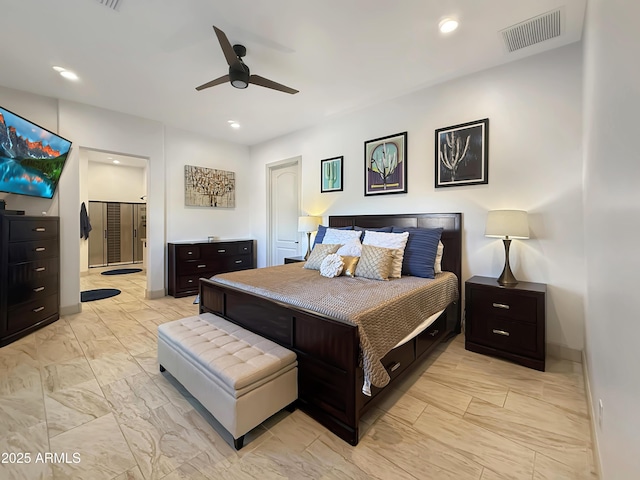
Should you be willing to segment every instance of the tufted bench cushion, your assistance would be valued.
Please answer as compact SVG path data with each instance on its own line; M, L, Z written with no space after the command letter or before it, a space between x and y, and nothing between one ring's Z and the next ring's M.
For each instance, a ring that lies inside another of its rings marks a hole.
M194 395L234 437L237 449L242 447L242 439L238 444L237 439L267 418L297 399L297 361L295 353L218 316L209 312L163 324L158 327L158 356L162 371L166 369Z

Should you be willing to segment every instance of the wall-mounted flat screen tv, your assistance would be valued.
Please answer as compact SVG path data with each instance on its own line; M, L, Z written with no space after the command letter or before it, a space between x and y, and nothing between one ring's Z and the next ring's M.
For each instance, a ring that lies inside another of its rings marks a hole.
M0 192L4 192L25 195L47 198L52 198L56 190L57 185L71 147L71 142L42 127L37 125L10 111L0 107Z

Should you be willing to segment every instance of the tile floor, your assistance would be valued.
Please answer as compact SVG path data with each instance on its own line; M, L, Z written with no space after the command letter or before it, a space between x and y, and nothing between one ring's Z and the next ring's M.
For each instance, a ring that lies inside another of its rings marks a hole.
M83 313L68 316L0 350L0 475L0 479L255 479L373 479L596 479L581 364L549 359L544 373L464 350L462 335L440 348L416 373L392 390L383 403L365 415L359 446L352 448L300 411L279 413L248 434L245 448L237 453L229 444L231 438L169 374L159 374L156 358L156 325L198 312L192 298L144 300L145 273L105 277L94 271L82 279L82 288L120 288L121 296L83 304ZM12 456L8 452L31 455Z

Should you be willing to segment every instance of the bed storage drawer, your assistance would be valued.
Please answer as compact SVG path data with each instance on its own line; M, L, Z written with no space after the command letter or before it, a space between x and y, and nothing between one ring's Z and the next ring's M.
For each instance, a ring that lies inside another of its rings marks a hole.
M405 370L415 359L415 353L414 342L411 340L404 344L390 351L381 361L392 380Z
M446 310L430 326L417 336L416 341L416 356L419 357L437 343L441 336L445 334L446 326Z

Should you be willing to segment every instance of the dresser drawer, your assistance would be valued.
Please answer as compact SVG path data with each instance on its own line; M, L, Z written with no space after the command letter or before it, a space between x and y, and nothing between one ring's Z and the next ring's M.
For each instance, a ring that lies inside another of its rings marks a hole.
M8 256L10 264L17 263L26 262L48 258L56 257L59 255L58 238L47 239L25 242L18 242L9 244L9 251Z
M469 337L472 341L502 350L520 354L522 355L526 354L534 356L538 353L536 333L537 329L536 325L526 322L514 321L503 317L489 316L481 314L474 316L472 330Z
M31 326L46 319L51 316L58 314L58 295L54 294L49 296L26 303L8 310L7 319L7 333L10 334Z
M53 275L57 275L59 270L59 259L56 257L27 262L18 263L9 265L8 272L8 278L9 284L16 283L23 283L29 281L41 279Z
M253 241L247 241L243 242L238 242L237 247L238 245L238 253L243 254L248 254L252 253L253 248Z
M58 234L58 223L57 219L49 219L45 217L41 219L20 219L11 221L9 232L9 242L36 240L46 238L57 238Z
M8 290L8 295L7 299L9 307L15 306L30 300L37 300L50 295L58 293L58 275L50 275L47 277L29 279L21 282L10 282Z
M471 296L474 312L482 313L486 315L495 315L514 320L535 323L537 312L537 301L535 297L519 294L504 290L492 290L474 289Z
M221 256L234 255L238 254L238 242L215 242L205 246L206 251L206 255L208 258L212 258Z
M176 256L179 261L183 261L196 260L201 258L201 250L199 245L195 245L176 246Z
M201 277L208 278L214 275L211 273L203 272L203 275L195 275L179 276L177 279L177 288L180 290L199 290L199 280Z
M176 272L178 276L189 275L194 275L207 276L208 272L210 277L214 271L215 272L219 269L220 261L213 259L201 259L195 260L181 262L176 265Z
M252 256L248 255L236 255L234 256L229 256L223 260L223 267L225 271L232 271L241 270L245 269L252 268Z

